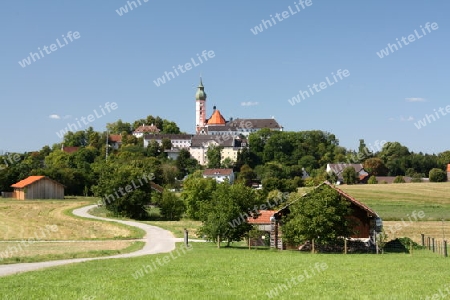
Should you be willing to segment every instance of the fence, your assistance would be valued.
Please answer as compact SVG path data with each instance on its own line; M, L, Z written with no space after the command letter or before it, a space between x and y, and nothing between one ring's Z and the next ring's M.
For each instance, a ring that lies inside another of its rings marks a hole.
M2 199L3 198L13 198L14 194L14 192L1 192Z
M447 240L440 240L436 239L433 237L425 236L425 234L421 234L422 242L422 246L431 251L434 253L436 253L445 257L448 257L448 244Z

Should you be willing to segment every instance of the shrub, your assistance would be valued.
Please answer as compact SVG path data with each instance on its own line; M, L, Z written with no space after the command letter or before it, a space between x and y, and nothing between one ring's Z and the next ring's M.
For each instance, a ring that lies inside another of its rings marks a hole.
M438 168L434 168L430 170L429 174L429 178L430 182L446 182L447 180L447 176L446 172Z
M394 183L405 183L404 177L402 176L396 176L393 182Z
M378 182L375 176L373 175L371 176L370 177L367 183L370 184L378 184Z

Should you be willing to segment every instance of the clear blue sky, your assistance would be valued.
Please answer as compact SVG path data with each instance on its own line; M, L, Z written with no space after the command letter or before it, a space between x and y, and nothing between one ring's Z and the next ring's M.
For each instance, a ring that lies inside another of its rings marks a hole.
M115 11L128 4L125 0L94 1L80 0L76 1L60 0L44 1L17 0L3 2L0 17L2 44L0 60L0 84L1 111L0 151L32 151L61 141L56 133L77 119L86 118L97 109L97 116L88 125L99 131L105 130L105 124L119 119L130 122L151 114L175 121L184 132L193 133L195 125L195 90L201 73L207 94L208 116L215 104L226 118L275 118L287 130L297 131L318 129L335 133L343 147L356 150L359 139L365 139L367 145L383 140L400 142L415 152L437 153L450 149L448 138L450 115L444 108L450 104L448 95L450 39L449 1L336 1L332 0L312 1L312 5L303 7L295 1L208 1L204 0L176 1L136 0L137 6L121 16ZM341 79L293 106L287 101L314 84L331 80L339 69L348 71L350 75ZM173 71L172 66L184 65L192 59L199 65L158 87L153 83L166 72ZM404 37L408 38L416 29L420 37L381 58L376 53ZM52 44L55 49L24 68L18 62ZM255 35L250 29L270 19L271 14L277 22ZM215 56L200 64L197 57L203 50L214 51ZM424 29L427 22L437 22L438 28L424 35L420 26ZM79 32L79 38L65 44L62 37L70 32ZM117 109L102 113L100 107L108 103L117 102ZM441 107L444 109L434 121L430 116ZM284 12L287 19L277 20L275 14ZM420 129L415 125L421 119L428 123ZM57 45L58 38L63 47Z

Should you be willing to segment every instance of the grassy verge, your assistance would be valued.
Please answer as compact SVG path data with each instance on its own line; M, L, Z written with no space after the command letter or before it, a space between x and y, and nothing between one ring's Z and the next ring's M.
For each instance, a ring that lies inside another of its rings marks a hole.
M274 251L248 250L244 248L230 248L216 249L214 245L207 243L193 244L192 250L182 252L180 246L171 254L159 254L134 258L93 261L9 276L0 278L0 289L3 299L184 299L372 299L421 299L438 293L449 285L448 278L450 263L450 258L445 259L425 250L417 251L412 255L402 254L367 255L317 254L301 253L297 251Z
M86 258L108 256L133 252L142 249L145 243L141 241L114 241L106 243L100 242L51 242L39 243L28 246L23 246L19 248L18 244L6 243L0 243L0 254L4 254L8 253L8 257L4 258L0 257L0 264L7 264L24 263L39 262L55 260L79 258ZM15 247L20 250L17 254L14 250L8 251L9 247Z
M144 223L160 227L173 233L174 236L180 238L184 237L184 230L185 228L189 231L189 236L193 238L199 238L196 233L200 226L201 226L201 222L199 221L187 220L183 219L179 221L145 221Z

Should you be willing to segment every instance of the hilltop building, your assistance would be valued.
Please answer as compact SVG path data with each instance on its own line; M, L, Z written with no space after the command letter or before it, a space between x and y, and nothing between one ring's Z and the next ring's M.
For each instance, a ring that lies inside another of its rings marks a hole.
M216 106L213 106L213 111L210 118L206 118L207 113L206 106L207 95L201 78L195 97L196 97L196 134L203 135L230 135L236 137L240 136L247 137L251 133L259 130L265 128L282 132L283 128L274 118L262 119L235 119L231 118L228 120L224 117Z

